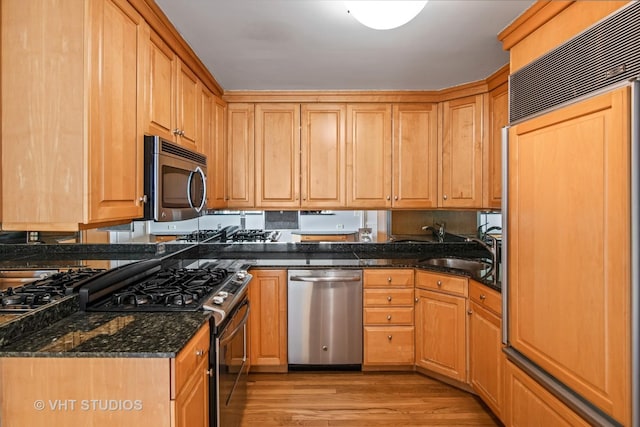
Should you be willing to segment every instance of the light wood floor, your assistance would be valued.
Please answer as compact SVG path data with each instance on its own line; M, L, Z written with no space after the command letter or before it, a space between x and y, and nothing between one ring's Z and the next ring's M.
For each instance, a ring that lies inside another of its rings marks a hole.
M310 373L266 374L257 373L249 375L247 406L244 413L243 426L267 427L276 426L356 426L360 427L379 426L499 426L490 414L473 395L415 373L332 372L328 373L316 372Z

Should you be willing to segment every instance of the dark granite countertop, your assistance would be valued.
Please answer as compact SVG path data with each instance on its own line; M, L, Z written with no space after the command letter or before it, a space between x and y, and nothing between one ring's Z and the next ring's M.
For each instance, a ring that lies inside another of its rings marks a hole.
M47 327L29 335L27 339L20 339L1 348L0 357L126 357L173 358L185 346L188 341L210 317L210 312L193 312L131 313L93 313L77 312Z

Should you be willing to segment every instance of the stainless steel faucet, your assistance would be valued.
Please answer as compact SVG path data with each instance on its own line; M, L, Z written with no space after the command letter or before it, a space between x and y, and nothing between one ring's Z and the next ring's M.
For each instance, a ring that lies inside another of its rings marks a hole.
M444 242L445 231L444 226L445 225L438 224L434 224L439 227L438 228L428 225L430 226L424 226L423 225L422 230L427 231L431 231L435 237L437 237L440 243Z
M491 255L491 266L490 270L486 273L485 277L487 277L493 273L492 280L495 285L498 279L497 274L497 264L496 266L497 258L497 250L498 244L497 239L493 236L485 234L485 238L491 239L493 245L488 245L484 240L472 237L466 239L467 242L474 242L480 245L486 249Z

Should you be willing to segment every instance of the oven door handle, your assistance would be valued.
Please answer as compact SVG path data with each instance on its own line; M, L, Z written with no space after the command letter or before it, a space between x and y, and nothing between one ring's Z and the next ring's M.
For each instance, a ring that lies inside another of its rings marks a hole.
M227 345L244 326L247 322L250 311L250 305L249 300L244 301L237 310L243 307L241 306L247 305L247 309L242 319L235 329L232 330L227 337L220 338L219 344L221 347Z
M306 276L291 276L289 280L291 281L312 282L357 282L362 280L360 276L330 277Z

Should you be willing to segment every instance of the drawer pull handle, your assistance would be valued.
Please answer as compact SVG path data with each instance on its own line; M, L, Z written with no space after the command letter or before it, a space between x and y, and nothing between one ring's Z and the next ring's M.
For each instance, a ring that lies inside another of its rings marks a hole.
M479 300L484 300L486 299L486 295L482 294L481 294L479 298L481 299Z
M389 302L392 301L392 296L388 296L387 299Z
M387 320L389 320L390 321L392 317L393 316L389 315L387 316Z
M437 282L437 286L439 287L442 286L442 283L439 279Z
M199 357L203 355L204 354L204 350L200 349L199 349L195 351L195 355Z
M392 335L388 335L388 337L387 337L390 342L392 339Z

